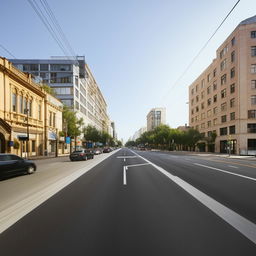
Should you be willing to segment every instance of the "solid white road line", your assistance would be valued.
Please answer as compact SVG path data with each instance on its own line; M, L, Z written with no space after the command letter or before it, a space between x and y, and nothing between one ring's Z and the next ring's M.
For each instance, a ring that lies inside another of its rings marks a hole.
M126 178L126 166L123 166L123 185L127 185Z
M256 178L254 178L247 176L231 172L217 168L209 166L196 163L193 164L195 165L211 169L221 172L229 174L236 176L237 176L247 179L251 180L256 181Z
M144 163L140 164L128 165L127 166L126 165L127 169L131 167L135 167L140 166L149 165L149 163Z
M243 217L232 210L223 205L212 198L178 177L171 174L165 170L161 167L156 165L145 158L136 153L136 152L131 151L145 161L150 164L163 174L173 181L175 183L182 188L200 202L233 227L254 243L256 244L256 225L252 222Z
M117 158L137 158L137 156L117 156Z

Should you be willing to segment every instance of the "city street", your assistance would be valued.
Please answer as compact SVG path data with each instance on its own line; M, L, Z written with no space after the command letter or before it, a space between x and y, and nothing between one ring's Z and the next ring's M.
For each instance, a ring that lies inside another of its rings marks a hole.
M43 255L150 255L204 255L256 255L256 207L254 195L256 194L256 160L227 159L212 155L198 155L189 153L169 152L137 151L124 148L118 151L98 156L92 160L84 162L71 162L65 157L54 159L37 161L38 170L35 174L17 177L0 182L0 213L10 208L31 197L33 193L39 197L42 190L44 195L50 187L52 194L40 199L33 198L33 202L37 202L38 207L26 206L31 210L23 217L0 234L1 255L8 256L22 255L26 256Z

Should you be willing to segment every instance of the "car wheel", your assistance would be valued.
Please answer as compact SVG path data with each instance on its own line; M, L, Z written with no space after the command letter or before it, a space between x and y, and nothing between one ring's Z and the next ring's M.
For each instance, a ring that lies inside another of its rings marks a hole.
M33 166L29 166L27 170L27 174L31 174L35 172L35 167Z

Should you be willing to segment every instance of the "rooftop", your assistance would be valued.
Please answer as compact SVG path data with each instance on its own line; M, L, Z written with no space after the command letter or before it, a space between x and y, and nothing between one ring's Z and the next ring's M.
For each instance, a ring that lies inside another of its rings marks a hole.
M246 25L254 23L256 23L256 15L254 16L253 16L244 20L243 21L238 24L240 25Z

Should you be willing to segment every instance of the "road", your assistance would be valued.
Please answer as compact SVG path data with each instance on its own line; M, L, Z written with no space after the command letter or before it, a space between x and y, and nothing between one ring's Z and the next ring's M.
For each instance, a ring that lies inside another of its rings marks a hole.
M147 255L175 255L211 255L241 255L245 256L256 255L256 206L255 202L256 186L256 174L255 161L231 160L215 157L208 157L186 154L156 152L132 151L128 149L122 149L100 163L58 192L6 230L0 236L1 255L8 256L22 255L26 256L57 255L118 255L122 256ZM67 169L72 167L67 164Z

